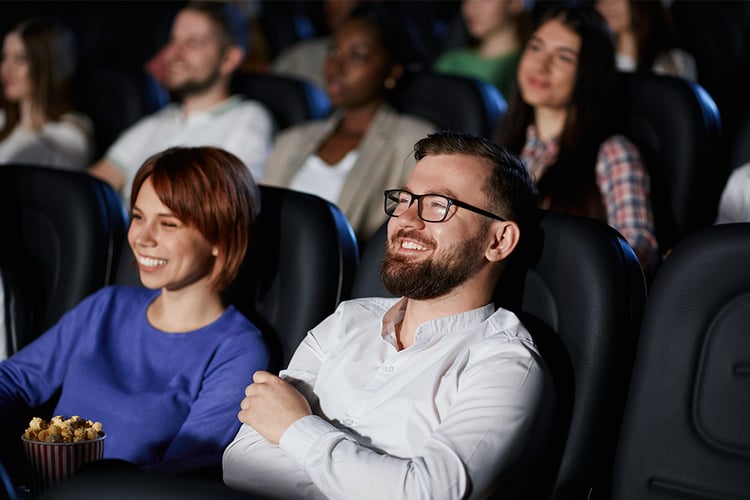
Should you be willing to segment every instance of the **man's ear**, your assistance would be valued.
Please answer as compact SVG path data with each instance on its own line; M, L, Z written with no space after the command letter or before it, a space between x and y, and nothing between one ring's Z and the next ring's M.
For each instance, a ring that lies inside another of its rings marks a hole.
M520 228L514 221L499 221L492 224L491 228L491 240L490 245L487 249L485 255L488 260L492 262L505 260L513 251L517 245L520 239Z
M240 47L236 45L232 45L225 50L220 67L220 72L224 75L230 75L237 69L238 69L243 62L245 57L245 51Z

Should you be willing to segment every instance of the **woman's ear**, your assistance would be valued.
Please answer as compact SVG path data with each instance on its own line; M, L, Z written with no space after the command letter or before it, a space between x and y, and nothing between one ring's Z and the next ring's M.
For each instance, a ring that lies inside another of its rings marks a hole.
M492 238L490 244L485 254L486 258L492 262L501 261L507 259L516 247L520 239L520 228L514 221L499 221L492 224L491 236Z

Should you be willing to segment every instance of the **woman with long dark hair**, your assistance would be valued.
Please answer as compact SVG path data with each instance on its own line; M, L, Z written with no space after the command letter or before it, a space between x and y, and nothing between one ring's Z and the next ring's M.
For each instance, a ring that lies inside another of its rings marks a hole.
M74 112L69 93L71 80L74 70L74 49L71 34L60 25L52 21L37 19L22 22L6 35L3 42L0 70L3 96L3 113L0 117L0 163L28 163L70 169L83 170L90 162L93 149L92 126L88 118L79 113Z
M604 20L593 7L580 5L572 7L562 6L549 9L540 20L522 54L518 72L518 87L510 99L510 105L497 138L524 159L539 189L543 208L593 217L607 222L621 233L634 249L643 267L650 270L658 258L650 196L650 179L635 145L618 131L620 114L613 98L615 91L615 69L613 40Z

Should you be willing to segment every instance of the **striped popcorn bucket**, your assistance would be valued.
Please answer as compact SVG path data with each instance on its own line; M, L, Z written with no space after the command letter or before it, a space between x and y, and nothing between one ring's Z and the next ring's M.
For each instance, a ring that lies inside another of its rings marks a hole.
M105 435L96 439L69 443L48 443L28 440L22 437L25 455L36 491L40 492L52 485L71 476L85 463L103 458Z

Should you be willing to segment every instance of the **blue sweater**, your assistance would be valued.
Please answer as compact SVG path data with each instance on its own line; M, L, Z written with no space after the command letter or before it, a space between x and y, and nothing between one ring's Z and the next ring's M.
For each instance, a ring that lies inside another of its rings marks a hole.
M234 437L240 425L237 416L246 385L250 383L255 370L268 368L269 354L258 329L231 305L214 323L197 330L183 333L167 333L156 329L147 322L146 309L161 291L118 286L105 288L87 298L61 318L57 324L15 355L0 364L0 412L9 411L19 400L30 406L42 404L62 386L62 392L54 413L68 417L75 415L102 423L105 434L105 458L121 458L143 466L157 464L156 468L182 470L188 462L194 467L219 463L222 451Z

